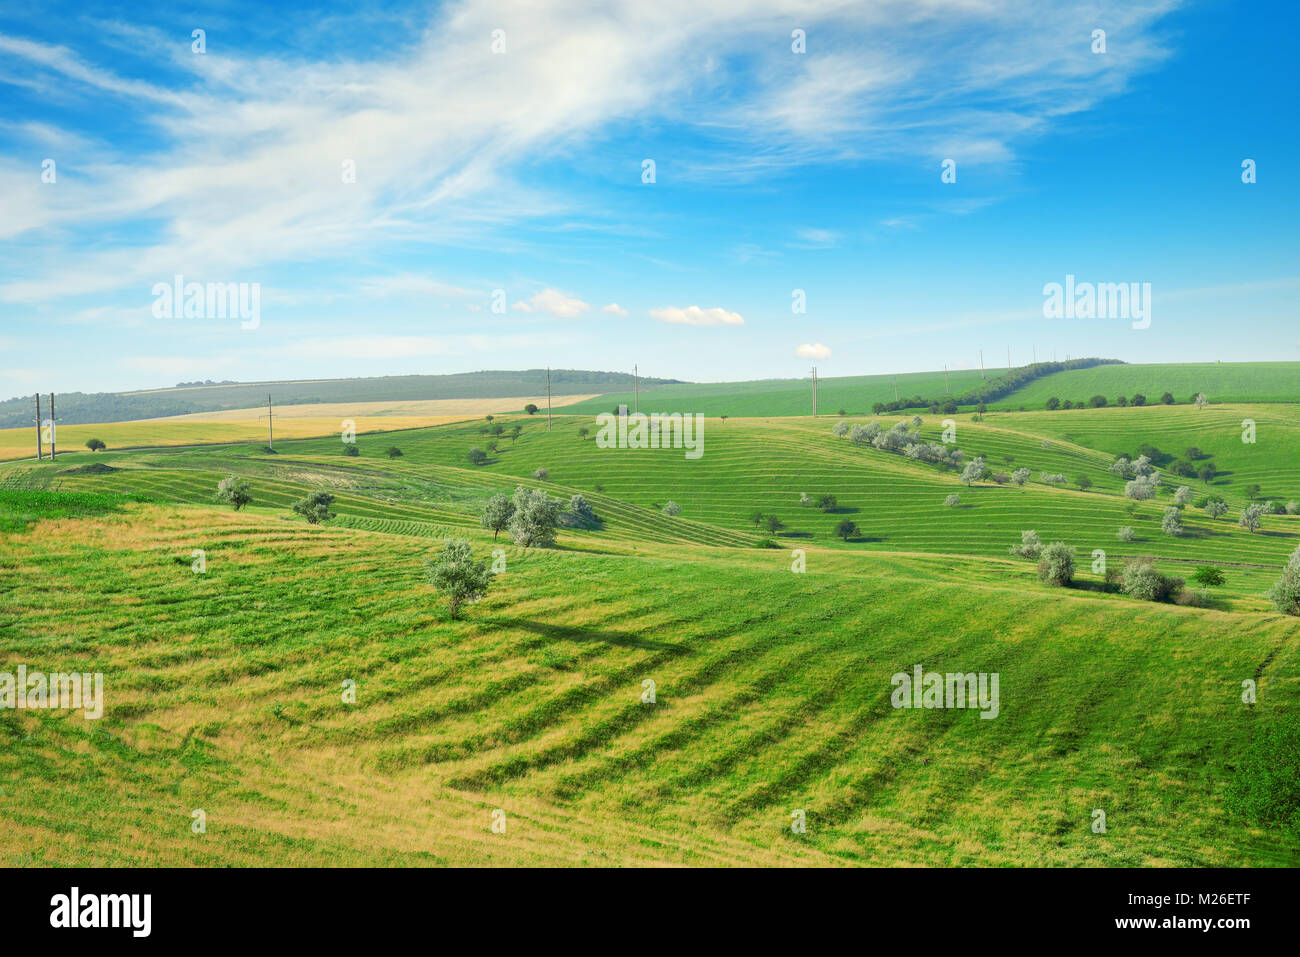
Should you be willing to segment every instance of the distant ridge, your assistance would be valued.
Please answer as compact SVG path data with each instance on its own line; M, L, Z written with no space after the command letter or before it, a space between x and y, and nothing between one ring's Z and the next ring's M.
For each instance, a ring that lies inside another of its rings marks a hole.
M470 399L545 395L548 375L544 368L518 371L488 370L455 374L295 380L189 385L151 390L93 393L68 392L56 394L59 424L117 422L250 407L265 403L268 393L276 404L303 404L441 399ZM550 389L554 396L584 395L633 388L633 377L630 373L563 369L550 371ZM34 423L34 406L31 394L0 402L0 428L20 428ZM685 384L681 380L641 377L643 386Z

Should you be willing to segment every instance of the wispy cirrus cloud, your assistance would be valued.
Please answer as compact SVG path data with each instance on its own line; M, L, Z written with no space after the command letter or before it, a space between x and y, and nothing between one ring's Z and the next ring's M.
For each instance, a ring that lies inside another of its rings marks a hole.
M412 44L366 57L312 59L220 48L199 57L175 37L125 25L113 38L117 51L171 50L171 68L142 79L105 64L123 59L2 34L0 48L12 65L0 82L35 88L80 108L126 105L148 138L147 149L116 149L107 141L91 162L68 163L57 185L40 184L18 150L0 156L0 188L11 208L0 228L0 241L43 246L15 272L25 278L0 284L0 301L32 303L138 287L179 272L206 279L259 281L280 263L351 260L360 250L412 243L487 243L513 223L576 209L573 196L525 183L516 172L626 120L679 122L702 133L701 148L676 157L681 177L746 178L791 165L852 156L958 156L960 163L1006 162L1022 137L1039 135L1056 117L1088 108L1164 55L1150 28L1173 0L1076 4L1008 0L797 4L790 0L740 0L704 7L686 0L610 3L596 15L582 0L530 6L495 0L464 0L430 12L426 30ZM1125 56L1104 61L1087 53L1087 30L1102 19L1125 38ZM28 130L28 139L58 143L64 132L53 120ZM792 22L808 31L808 53L794 56L787 42ZM505 53L493 53L491 36L505 30ZM94 230L116 237L109 243L84 242ZM343 164L354 164L355 182L344 181Z

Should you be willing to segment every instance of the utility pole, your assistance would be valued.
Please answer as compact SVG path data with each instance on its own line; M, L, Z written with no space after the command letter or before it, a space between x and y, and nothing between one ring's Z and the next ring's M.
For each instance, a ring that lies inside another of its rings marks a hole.
M35 418L38 454L38 460L43 459L43 447L41 434L40 397L39 392L35 394Z
M56 452L56 434L54 392L49 393L49 419L51 427L50 430L50 443L51 461L54 461Z
M812 393L813 415L815 418L818 414L817 405L817 378L816 367L812 367Z
M634 412L639 414L639 384L638 367L634 363Z
M1034 347L1031 347L1032 351L1033 359L1033 363L1036 364L1036 346L1032 346Z
M984 373L984 366L983 359L982 350L981 348L980 353L980 359L981 377L982 381L985 378Z
M945 364L945 393L946 395L950 394L948 368L947 364Z
M896 402L901 400L900 399L898 387L896 373L893 378L894 382L896 398Z
M550 371L548 365L547 370L547 431L551 431L551 392Z
M1008 361L1007 368L1009 372L1011 369L1011 363L1010 348L1008 345L1007 354L1007 363Z
M271 396L268 394L268 412L266 416L268 420L268 448L273 450L273 413Z

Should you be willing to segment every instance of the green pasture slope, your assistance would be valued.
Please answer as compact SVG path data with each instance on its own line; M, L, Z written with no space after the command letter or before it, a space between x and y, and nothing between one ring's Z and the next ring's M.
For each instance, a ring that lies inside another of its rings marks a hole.
M345 457L337 440L284 441L273 456L251 447L88 454L0 468L0 656L36 668L105 672L110 704L100 723L56 713L0 712L0 860L12 864L569 864L1300 865L1300 811L1284 780L1296 759L1266 744L1278 729L1294 736L1300 704L1300 620L1279 615L1263 596L1300 540L1300 516L1268 516L1256 535L1234 523L1255 482L1269 499L1300 499L1300 419L1285 405L1216 406L954 415L958 446L1000 470L1033 468L1029 486L961 485L956 475L832 436L833 416L707 419L704 455L596 448L591 415L496 419L524 431L474 468L465 453L493 441L486 422L359 437L360 457ZM1129 503L1107 465L1143 443L1180 458L1194 444L1223 474L1195 492L1221 494L1234 510L1219 522L1188 506L1182 539L1160 533L1174 477L1154 502ZM477 527L482 502L519 484L588 497L603 521L599 529L561 531L558 549L523 551ZM1148 554L1179 575L1213 562L1228 576L1207 608L1140 603L1109 591L1089 566L1098 547L1113 561ZM482 557L501 547L508 564L485 600L451 622L421 578L421 563L449 536L468 538ZM999 673L1000 716L988 721L973 711L892 709L891 676L920 663L926 670ZM1026 527L1079 548L1079 586L1051 590L1006 549ZM327 527L307 527L288 506L317 487L335 492L338 517ZM217 480L232 472L249 478L256 501L241 514L210 504ZM1262 773L1275 775L1283 817L1246 797ZM1088 492L1042 484L1042 470L1092 478ZM833 510L799 505L799 493L837 496ZM189 833L191 808L208 811L208 835ZM754 527L751 511L781 518L777 533ZM938 441L942 417L923 415L922 434ZM846 543L833 534L846 516L861 527ZM1241 443L1241 418L1257 421L1257 443ZM490 832L493 809L508 813L507 835ZM340 703L343 680L357 681L357 704ZM1241 702L1245 679L1258 682L1258 703ZM807 834L791 833L793 811L806 811ZM205 549L207 573L191 571L193 549ZM1094 810L1106 811L1107 834L1091 832ZM1136 543L1115 540L1120 524L1137 529ZM655 682L656 704L640 701L646 679ZM116 471L69 471L94 460Z
M1117 364L1059 372L1039 379L989 406L994 408L1041 409L1050 397L1086 403L1095 395L1104 395L1111 404L1121 395L1131 399L1135 393L1144 393L1149 403L1158 403L1164 392L1171 392L1178 403L1188 403L1197 392L1204 392L1211 401L1219 403L1300 403L1300 361L1282 362L1143 364Z
M1300 362L1244 363L1110 364L1051 373L987 405L998 410L1043 409L1050 397L1084 403L1100 393L1112 404L1122 394L1128 399L1138 392L1146 395L1149 403L1158 403L1163 392L1170 391L1181 404L1202 390L1214 402L1300 403ZM803 416L811 414L811 379L763 380L725 383L685 383L641 388L641 411L697 412L709 416L754 417ZM996 379L1007 370L991 367L982 375L976 370L885 375L819 378L818 412L831 415L842 409L852 416L868 415L875 404L918 396L939 402ZM634 393L620 391L558 408L567 413L590 414L614 410L621 402L633 407Z
M811 414L811 382L809 378L765 380L725 383L686 383L642 388L639 399L641 411L690 412L713 416L802 416ZM852 415L869 414L874 403L894 401L896 394L904 398L916 395L942 398L945 394L945 373L940 371L891 375L828 377L818 379L818 406L821 413L834 413L842 408ZM566 413L591 415L616 409L619 404L627 404L630 410L637 400L631 390L611 393L597 398L556 408ZM981 382L979 370L954 370L948 374L948 386L954 395Z

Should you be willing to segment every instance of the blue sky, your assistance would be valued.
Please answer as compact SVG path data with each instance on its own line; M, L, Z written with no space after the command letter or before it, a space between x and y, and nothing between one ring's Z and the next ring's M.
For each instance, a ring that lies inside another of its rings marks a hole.
M538 367L616 369L698 380L801 376L814 361L823 376L970 367L1049 357L1097 355L1142 362L1300 358L1300 256L1295 5L1159 1L1072 3L951 0L814 4L769 0L538 3L342 4L330 15L294 3L209 5L9 4L0 21L0 393L148 388L197 379L307 378ZM1140 330L1124 319L1045 319L1043 287L1070 274L1082 281L1151 283L1152 323ZM157 318L153 288L180 273L188 282L258 283L262 304L256 329L223 317ZM1258 182L1242 183L1241 162L1254 159ZM806 53L792 52L792 30L806 31ZM956 183L940 181L944 160L956 162ZM206 53L193 52L192 30L205 30ZM643 159L655 160L655 183L643 183ZM795 289L806 293L806 313L791 311ZM1093 53L1095 29L1106 31L1106 52ZM54 160L55 181L42 182L43 161Z

